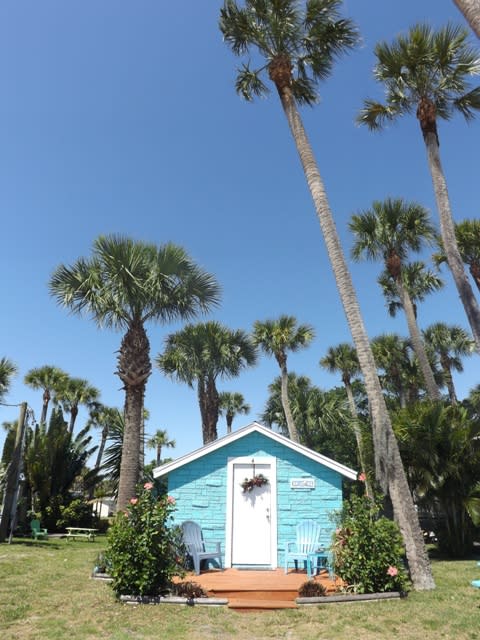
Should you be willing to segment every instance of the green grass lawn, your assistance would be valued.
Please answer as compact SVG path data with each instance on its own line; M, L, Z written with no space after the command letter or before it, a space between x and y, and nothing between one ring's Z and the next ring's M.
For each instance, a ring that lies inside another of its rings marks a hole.
M83 640L190 639L203 640L235 638L253 640L261 639L316 640L320 638L358 640L381 638L424 639L480 639L480 590L470 587L470 580L480 577L480 570L475 561L434 561L433 566L437 587L435 591L423 593L410 593L407 599L380 602L336 604L275 612L241 614L223 608L138 605L119 604L115 599L109 585L90 578L96 554L105 547L105 541L99 538L94 543L61 539L44 541L15 540L12 545L0 544L0 639L5 640Z

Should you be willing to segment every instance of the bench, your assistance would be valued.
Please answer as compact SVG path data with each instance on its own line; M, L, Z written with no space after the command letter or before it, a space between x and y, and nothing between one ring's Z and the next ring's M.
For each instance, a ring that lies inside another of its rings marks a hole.
M98 529L79 527L66 527L67 533L67 537L66 535L67 540L72 539L81 538L85 538L90 541L94 541L96 532L98 531Z

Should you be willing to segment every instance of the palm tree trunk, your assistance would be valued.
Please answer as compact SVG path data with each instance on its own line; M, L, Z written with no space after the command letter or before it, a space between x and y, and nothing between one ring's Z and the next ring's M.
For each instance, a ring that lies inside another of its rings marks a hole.
M230 434L232 431L232 425L234 416L233 413L227 412L226 414L227 434Z
M395 280L397 290L406 318L412 345L420 366L426 387L428 397L433 401L441 400L441 394L437 385L428 359L423 341L416 321L414 308L409 293L405 288L401 279L401 274Z
M279 362L281 371L281 400L284 411L290 438L293 442L299 442L299 436L291 410L288 389L288 374L286 362L284 361Z
M289 83L276 85L301 161L323 235L341 299L355 345L364 379L372 416L373 436L375 455L376 476L383 490L389 493L397 522L404 538L412 583L417 590L433 589L435 586L418 519L408 486L397 443L392 427L378 377L375 363L351 278L341 246L322 180L310 145L305 132Z
M350 411L353 421L353 429L356 441L359 461L361 469L364 473L366 477L365 484L365 494L370 497L373 496L368 478L366 475L366 467L363 452L362 438L358 418L357 410L353 394L352 388L350 383L344 380L344 383L347 395Z
M40 420L40 424L46 424L48 408L49 403L51 398L50 393L48 389L45 389L43 395L43 400L41 416Z
M199 379L197 390L201 416L202 422L202 432L204 445L217 440L217 427L219 412L219 402L218 393L216 389L214 381Z
M161 460L162 445L157 443L156 448L156 463L159 467Z
M117 373L124 385L125 393L124 420L125 421L117 502L117 510L124 510L131 498L135 496L136 486L139 481L140 451L143 444L141 440L142 423L144 414L144 395L146 382L151 372L151 364L149 354L149 341L142 322L137 320L132 322L122 341L118 360Z
M480 309L465 271L456 240L454 224L452 217L447 186L440 159L438 140L436 132L427 130L423 132L427 153L429 167L431 174L440 222L440 228L447 261L451 271L461 300L468 318L476 346L476 350L480 353Z
M72 405L70 413L69 433L72 437L77 414L78 416L78 409L79 408L74 405Z
M457 405L458 401L454 384L453 379L451 368L447 362L441 360L443 370L450 401L452 405Z
M478 38L480 38L480 0L453 0L466 19Z
M125 390L125 403L124 412L125 422L120 469L120 475L117 502L117 511L124 510L127 506L131 498L136 495L136 486L139 480L139 461L140 439L140 431L138 427L140 423L143 409L143 389L136 388Z

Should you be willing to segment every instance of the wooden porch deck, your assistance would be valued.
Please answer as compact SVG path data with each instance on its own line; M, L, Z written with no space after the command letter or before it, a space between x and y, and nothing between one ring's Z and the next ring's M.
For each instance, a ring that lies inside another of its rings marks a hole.
M298 588L309 579L305 570L294 571L292 568L286 575L283 569L269 570L245 570L233 568L222 570L213 570L205 571L198 575L190 573L182 580L198 583L207 592L209 597L228 598L228 607L242 611L265 609L298 608L295 600L298 596ZM338 584L329 578L328 572L322 570L321 573L313 578L317 582L322 583L330 594L336 591Z

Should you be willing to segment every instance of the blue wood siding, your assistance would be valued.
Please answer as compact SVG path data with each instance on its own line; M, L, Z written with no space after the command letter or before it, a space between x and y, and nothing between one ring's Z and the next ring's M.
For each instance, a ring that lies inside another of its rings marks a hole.
M175 523L180 524L186 520L193 520L199 523L202 527L206 541L221 540L225 550L227 485L227 463L229 458L244 457L275 457L277 465L277 511L278 533L278 565L282 566L286 542L295 539L295 526L304 519L313 519L319 521L324 529L332 530L335 526L330 517L333 512L341 508L342 500L342 475L259 433L250 433L244 437L199 458L171 472L168 477L169 492L176 500ZM290 479L313 477L316 483L315 489L290 489Z

